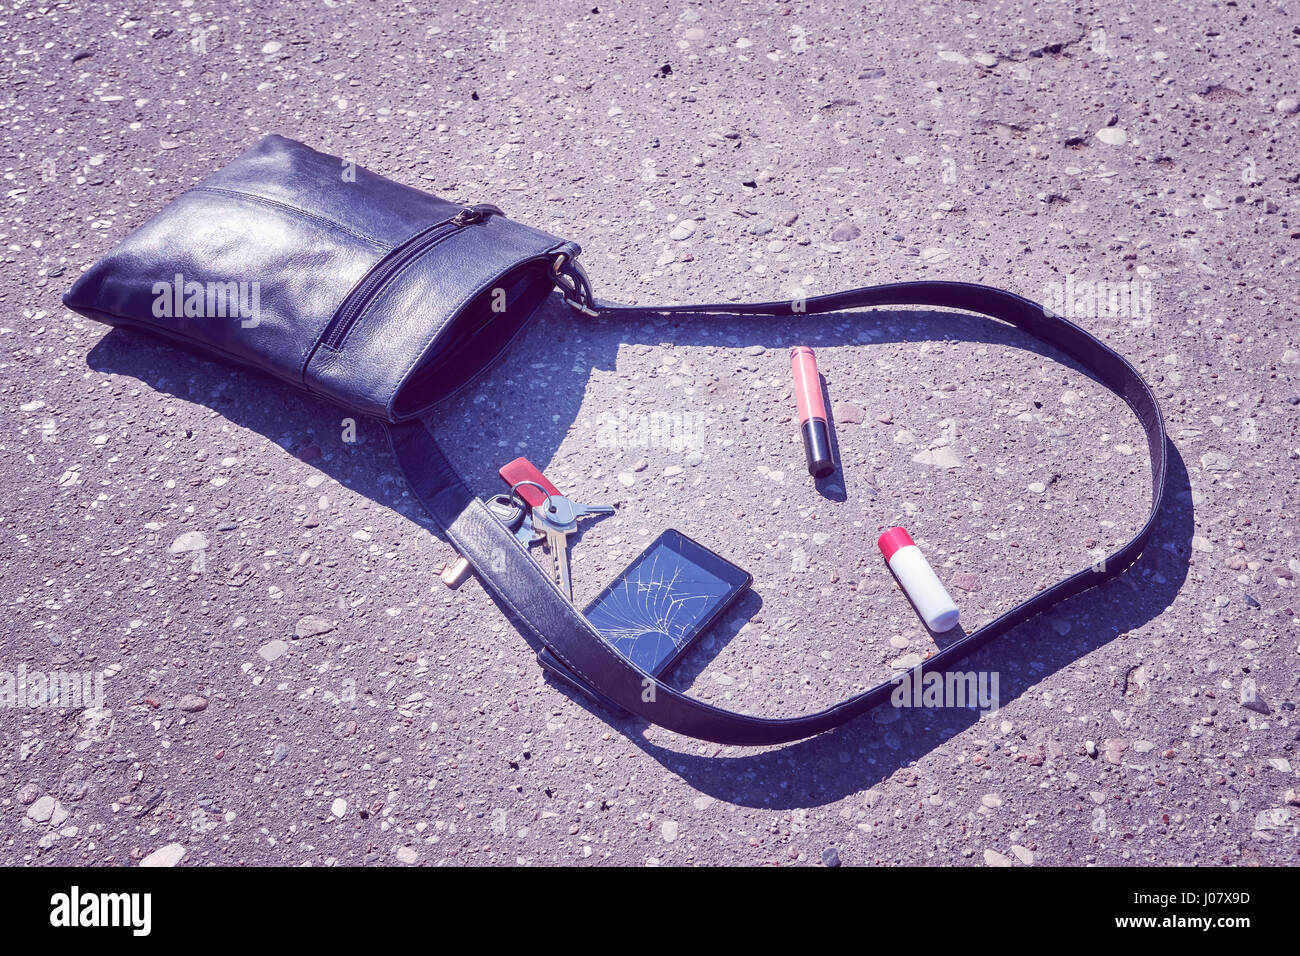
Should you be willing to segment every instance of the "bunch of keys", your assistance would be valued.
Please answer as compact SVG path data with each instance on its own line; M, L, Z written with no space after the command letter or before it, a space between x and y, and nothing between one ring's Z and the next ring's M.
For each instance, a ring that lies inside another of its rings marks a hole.
M544 534L547 548L551 554L561 590L571 603L573 598L572 581L568 550L568 536L577 533L577 520L585 516L614 514L614 507L607 505L588 505L575 502L565 496L526 458L520 457L499 469L499 474L510 487L512 492L522 498L531 509L531 527L534 532Z
M526 458L521 457L502 467L498 472L510 488L510 494L497 494L484 502L526 548L543 539L554 563L554 573L566 598L572 603L572 583L567 537L577 532L577 520L588 515L614 514L613 506L579 504L566 497ZM460 557L443 571L442 580L448 587L457 588L467 575L470 565L466 558Z

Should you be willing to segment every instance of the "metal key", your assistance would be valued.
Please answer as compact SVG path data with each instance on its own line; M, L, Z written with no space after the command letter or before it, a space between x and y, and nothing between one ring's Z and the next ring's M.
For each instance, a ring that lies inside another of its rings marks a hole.
M615 507L608 505L596 505L584 504L572 502L576 518L582 518L587 516L615 514Z
M572 602L572 583L567 541L569 535L577 531L577 517L571 502L562 496L552 496L543 504L533 509L533 525L545 533L547 546L555 565L555 573L558 578L561 589L568 599Z
M538 540L538 535L533 526L531 510L527 504L517 497L509 494L500 494L486 500L487 507L501 519L508 529L512 530L515 536L525 547L529 547Z
M552 554L561 588L572 603L572 583L567 541L568 537L577 532L577 519L590 515L613 514L614 507L606 505L589 505L577 503L562 495L551 496L541 505L533 508L533 526L545 531L548 548Z

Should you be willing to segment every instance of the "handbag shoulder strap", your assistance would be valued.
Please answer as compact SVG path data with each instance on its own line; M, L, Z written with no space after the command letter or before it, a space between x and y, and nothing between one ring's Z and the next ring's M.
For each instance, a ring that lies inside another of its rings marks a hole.
M841 724L889 699L896 678L816 713L773 719L728 711L690 697L641 670L604 640L517 541L467 487L424 425L418 421L388 425L394 452L411 488L454 545L473 565L487 591L537 648L546 650L579 682L633 715L691 737L733 745L773 745L809 737ZM1005 321L1068 355L1129 404L1145 431L1151 465L1152 493L1150 515L1135 536L1105 559L1062 580L926 659L920 666L922 673L945 670L988 641L1068 598L1118 576L1136 560L1151 534L1165 494L1167 463L1166 433L1156 398L1142 376L1121 355L1073 323L1020 296L986 285L943 281L909 282L858 288L803 300L759 303L630 307L596 304L583 277L570 271L561 291L576 308L608 318L669 314L720 314L738 316L795 316L876 307L918 306L962 310Z

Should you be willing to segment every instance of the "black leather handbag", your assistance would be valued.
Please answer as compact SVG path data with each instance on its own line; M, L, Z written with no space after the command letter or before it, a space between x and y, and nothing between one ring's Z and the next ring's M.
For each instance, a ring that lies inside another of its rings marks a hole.
M414 494L519 628L580 686L625 711L685 735L726 744L761 745L800 740L839 725L887 700L895 684L889 681L821 712L776 720L735 713L695 700L644 672L602 639L513 535L463 482L419 416L474 378L502 353L554 290L577 312L610 320L646 312L741 316L789 316L885 306L923 306L972 312L1007 322L1070 356L1128 403L1145 429L1152 469L1152 510L1142 529L1116 552L1045 590L923 661L922 672L945 670L974 649L1061 601L1117 576L1134 563L1150 536L1164 496L1167 464L1166 436L1156 397L1132 364L1087 332L1029 300L996 288L963 282L910 282L862 288L796 301L624 308L597 302L578 262L579 245L512 221L493 205L463 207L404 186L274 134L181 195L86 271L63 299L68 308L105 323L146 330L207 355L249 366L386 424L396 457Z

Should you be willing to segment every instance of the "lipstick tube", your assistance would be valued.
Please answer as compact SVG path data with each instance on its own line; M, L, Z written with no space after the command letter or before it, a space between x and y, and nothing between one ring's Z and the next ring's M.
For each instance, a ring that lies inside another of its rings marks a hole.
M819 375L812 348L801 346L792 348L791 359L795 395L807 461L809 474L816 478L826 477L834 471L830 431Z
M878 539L878 546L902 587L927 626L934 632L945 632L959 623L959 611L950 595L906 530L901 527L893 527L884 532Z

